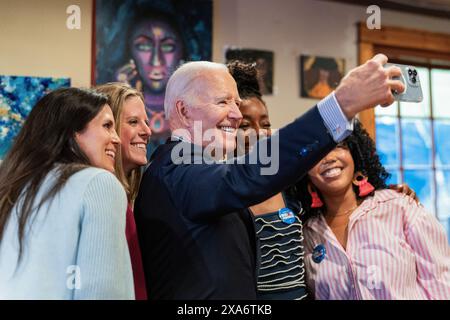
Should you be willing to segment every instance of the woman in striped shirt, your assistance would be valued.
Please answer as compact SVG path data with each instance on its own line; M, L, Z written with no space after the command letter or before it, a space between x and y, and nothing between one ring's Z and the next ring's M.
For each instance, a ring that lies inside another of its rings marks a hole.
M304 229L305 259L308 287L314 294L316 299L450 299L450 250L444 230L435 217L403 194L387 189L385 182L389 175L381 164L373 142L359 122L355 122L353 134L321 160L297 185L298 195L306 212Z

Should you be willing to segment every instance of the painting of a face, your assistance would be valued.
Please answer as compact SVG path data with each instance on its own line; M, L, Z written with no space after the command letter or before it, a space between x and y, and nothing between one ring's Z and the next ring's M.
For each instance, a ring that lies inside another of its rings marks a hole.
M169 77L178 65L183 56L184 50L180 35L169 23L161 20L145 20L137 25L132 34L131 52L137 67L137 70L146 88L153 93L164 93L165 88Z
M300 55L300 67L301 79L300 88L301 96L304 97L318 99L322 99L332 92L338 85L345 72L345 60L329 57L314 56Z
M212 60L212 0L95 0L95 31L93 35L95 43L96 58L94 62L93 83L97 85L117 81L126 83L143 94L150 129L152 133L147 147L148 158L158 145L164 144L170 134L169 121L165 119L164 102L167 83L172 73L185 61Z

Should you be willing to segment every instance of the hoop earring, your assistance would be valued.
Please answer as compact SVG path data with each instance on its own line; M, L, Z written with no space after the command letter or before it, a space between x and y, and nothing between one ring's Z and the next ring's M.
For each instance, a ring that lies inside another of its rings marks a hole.
M307 186L309 194L310 194L312 199L311 208L319 208L323 206L323 203L314 187L313 187L311 183L308 183L308 186Z
M360 197L364 197L372 193L375 189L372 184L368 181L368 178L359 171L355 173L355 176L353 180L353 184L359 187L359 195Z

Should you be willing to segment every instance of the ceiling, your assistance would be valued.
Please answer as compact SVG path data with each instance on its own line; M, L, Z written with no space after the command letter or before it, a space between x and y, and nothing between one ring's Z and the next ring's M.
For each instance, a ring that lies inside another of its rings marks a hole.
M325 0L328 1L348 3L359 5L368 6L374 4L379 6L383 8L401 11L444 18L450 19L450 0L388 0L384 1L356 0Z

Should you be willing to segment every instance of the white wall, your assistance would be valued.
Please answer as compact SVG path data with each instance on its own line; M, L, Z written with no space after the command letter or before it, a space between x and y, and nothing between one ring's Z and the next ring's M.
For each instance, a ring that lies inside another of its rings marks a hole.
M249 48L271 50L275 52L274 78L275 94L265 98L268 103L274 127L280 127L302 113L315 104L316 100L299 98L298 58L301 53L340 57L346 59L347 71L357 64L356 29L356 22L365 21L367 16L364 7L314 0L214 0L213 45L213 61L223 62L223 49L226 44ZM91 61L92 0L0 0L0 74L42 76L70 77L74 86L90 86ZM382 25L402 26L450 33L450 20L382 10ZM65 25L67 16L66 7L75 3L81 7L82 26L81 30L68 30Z
M90 86L91 62L92 0L0 0L0 74L5 75L68 77L72 79L72 86ZM66 8L73 4L79 5L81 10L81 30L69 30L66 26L67 13Z
M274 50L274 77L275 95L264 97L268 105L272 123L277 128L285 124L315 104L318 100L300 98L299 87L299 54L313 54L345 58L347 71L356 66L357 62L357 44L356 22L367 20L366 7L323 1L311 0L218 0L215 2L214 41L214 60L223 61L223 46L230 45L258 49ZM406 27L433 31L450 33L450 20L410 14L406 14L396 11L385 10L381 9L381 21L382 25Z

